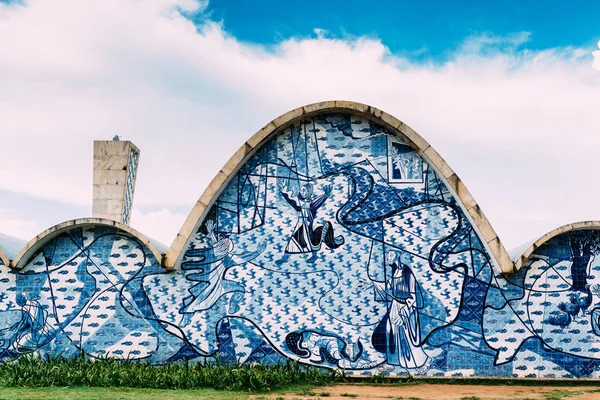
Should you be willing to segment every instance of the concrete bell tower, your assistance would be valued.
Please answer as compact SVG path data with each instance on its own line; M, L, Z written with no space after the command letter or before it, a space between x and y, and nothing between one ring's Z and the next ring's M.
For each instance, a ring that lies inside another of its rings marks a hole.
M140 151L131 141L120 141L117 135L112 141L94 141L93 178L93 196L92 217L110 219L125 224L129 224L132 206Z

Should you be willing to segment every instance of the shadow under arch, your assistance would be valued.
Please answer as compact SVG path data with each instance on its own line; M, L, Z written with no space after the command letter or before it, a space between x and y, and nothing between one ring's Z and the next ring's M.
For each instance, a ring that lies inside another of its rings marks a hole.
M97 226L98 225L116 228L127 233L139 241L148 248L160 264L163 257L163 253L158 246L145 236L131 227L113 220L97 218L82 218L66 221L56 225L46 230L39 234L25 245L14 258L10 264L6 264L15 269L19 270L26 266L33 255L46 244L64 232L81 227Z
M350 101L324 101L297 108L275 118L246 141L217 174L197 201L163 259L163 266L168 269L173 269L180 261L187 246L206 216L206 213L219 196L229 181L251 156L267 141L291 125L306 118L329 113L341 112L362 117L381 125L397 136L402 137L436 170L458 200L461 206L492 256L499 270L504 273L512 273L514 265L509 255L492 226L464 184L444 160L430 144L406 124L387 113L372 106Z

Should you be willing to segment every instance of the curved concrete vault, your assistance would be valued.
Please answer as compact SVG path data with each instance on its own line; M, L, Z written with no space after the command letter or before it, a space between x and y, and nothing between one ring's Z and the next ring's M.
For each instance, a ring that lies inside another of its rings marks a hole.
M31 260L44 246L57 237L71 230L78 228L92 228L98 226L112 228L130 235L146 246L159 263L162 259L162 255L165 250L161 251L158 246L142 234L129 226L113 220L98 218L81 218L79 219L69 220L49 228L36 236L25 245L9 264L12 268L21 269L27 265Z
M270 364L292 359L313 366L344 369L350 375L372 374L438 376L600 377L600 233L600 222L581 222L558 228L532 243L514 264L486 217L457 175L428 143L404 123L371 106L346 101L331 101L302 106L273 120L243 144L203 192L170 248L165 249L124 224L95 217L68 221L42 232L17 252L0 250L0 330L6 332L0 345L0 360L11 360L25 354L102 357L106 356L165 363L183 360ZM98 162L98 167L111 167L112 162Z
M582 221L568 224L567 224L552 230L536 240L524 250L522 254L514 261L515 269L518 270L524 266L537 249L555 237L565 233L584 230L600 230L600 221Z
M512 272L513 264L505 248L488 220L464 184L452 169L430 144L406 124L387 113L369 105L347 101L326 101L308 105L294 109L276 118L267 124L242 145L213 179L192 210L164 258L164 266L168 269L173 269L183 256L183 252L204 219L206 210L213 204L226 185L245 162L266 142L291 125L305 119L330 113L345 113L366 118L386 128L393 134L405 139L414 150L435 169L453 193L485 242L499 269L504 273Z
M10 261L8 257L5 252L1 249L0 250L0 266L8 266L10 265Z

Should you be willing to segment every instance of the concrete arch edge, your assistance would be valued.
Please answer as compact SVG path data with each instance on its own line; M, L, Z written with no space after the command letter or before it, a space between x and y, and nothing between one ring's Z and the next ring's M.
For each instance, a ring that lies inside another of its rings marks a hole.
M47 243L62 233L79 227L83 227L99 225L113 227L125 232L138 240L147 247L160 264L162 261L163 255L152 241L136 230L127 225L112 220L97 218L82 218L63 222L48 229L39 234L25 245L10 263L4 264L16 269L21 269L26 266L32 256Z
M509 255L492 226L462 181L432 146L409 126L384 111L368 105L355 102L335 100L311 104L294 109L274 119L248 139L220 170L196 203L163 259L163 268L172 269L176 267L190 241L205 217L205 212L210 208L230 179L253 154L268 140L290 125L300 120L322 114L336 112L342 112L364 117L380 124L395 134L404 136L417 151L434 167L450 189L460 201L467 217L485 243L484 244L494 259L496 266L502 273L511 273L514 269L514 265Z
M529 246L525 250L514 263L515 267L515 270L519 270L526 263L528 259L535 250L553 238L561 234L573 231L584 230L600 230L600 221L582 221L564 225L554 229L544 235L538 239Z

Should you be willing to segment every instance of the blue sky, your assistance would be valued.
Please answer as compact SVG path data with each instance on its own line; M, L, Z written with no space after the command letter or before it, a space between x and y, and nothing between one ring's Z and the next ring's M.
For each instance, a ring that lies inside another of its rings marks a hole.
M573 1L547 0L520 1L516 0L496 1L467 0L457 1L439 0L412 1L306 0L300 1L263 0L255 1L233 0L211 0L206 11L211 19L223 22L225 29L240 40L269 44L274 44L295 36L311 36L315 28L324 29L332 36L339 37L346 35L361 36L365 35L379 38L392 52L404 54L412 58L443 60L469 36L484 33L500 35L516 32L531 32L531 37L526 46L531 49L545 49L560 46L594 46L599 39L600 1L592 0Z
M131 226L169 245L198 198L229 157L255 132L280 114L305 104L332 99L352 100L379 107L412 127L434 147L463 180L508 248L540 236L559 225L581 220L600 219L598 178L600 139L600 1L388 1L256 1L212 0L208 4L194 0L29 0L8 2L0 0L0 109L2 154L0 160L0 232L28 239L57 223L91 215L93 139L110 139L116 134L132 141L142 150Z

